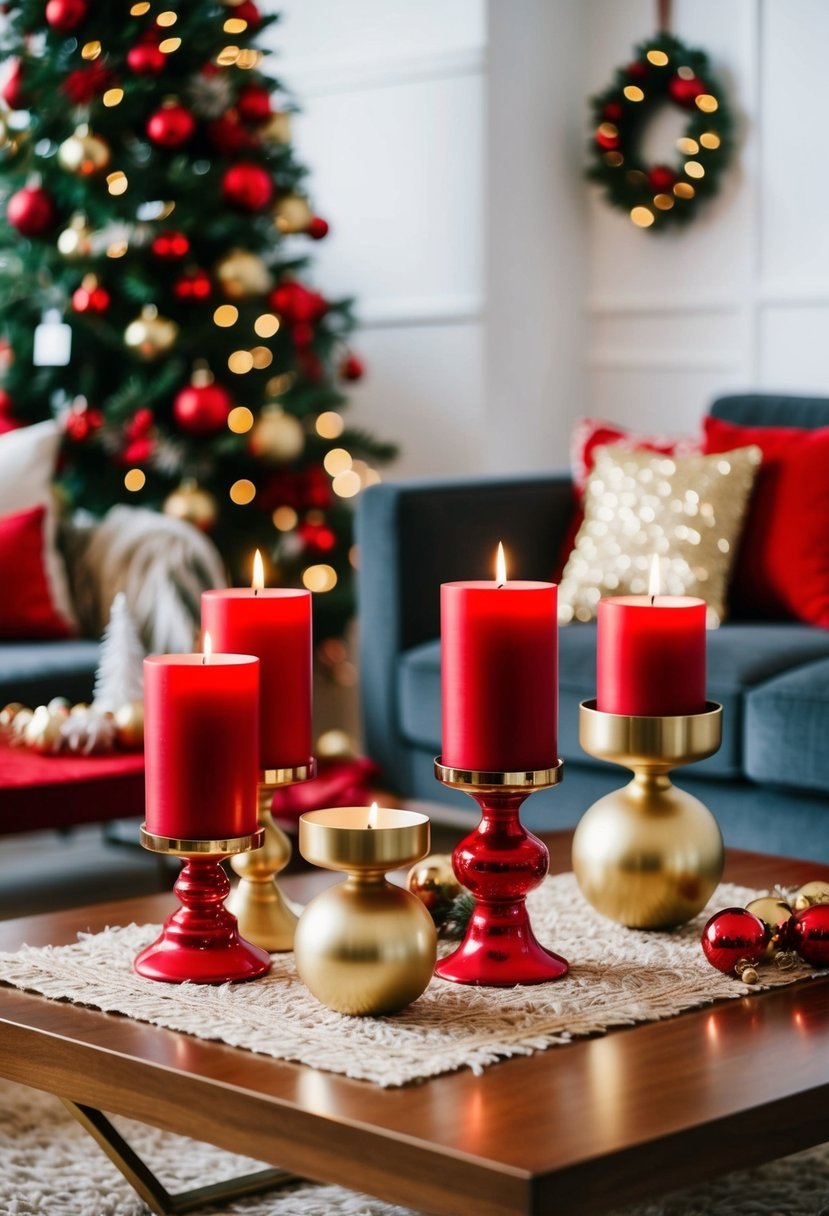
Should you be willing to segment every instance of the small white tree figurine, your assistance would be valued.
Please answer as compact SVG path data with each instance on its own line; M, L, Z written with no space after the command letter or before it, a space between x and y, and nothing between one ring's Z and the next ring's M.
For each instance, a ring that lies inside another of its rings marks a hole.
M143 664L144 652L136 628L129 611L124 593L119 591L112 602L109 620L102 637L100 662L95 677L93 706L99 710L113 712L130 702L142 701L143 695Z

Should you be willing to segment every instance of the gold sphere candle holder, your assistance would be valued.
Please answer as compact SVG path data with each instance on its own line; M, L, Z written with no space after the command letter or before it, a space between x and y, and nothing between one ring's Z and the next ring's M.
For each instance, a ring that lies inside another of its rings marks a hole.
M330 1009L348 1015L379 1015L397 1012L418 998L430 982L436 958L436 931L430 915L418 897L386 880L387 871L410 866L429 852L430 824L427 815L389 808L345 807L303 813L299 821L299 848L303 857L314 865L348 874L345 881L322 892L310 902L300 916L294 947L298 974L316 998ZM376 826L369 827L369 816L376 812Z
M228 857L256 847L261 843L262 831L258 829L249 835L221 840L186 840L151 834L143 824L139 833L142 846L152 852L180 857L185 862L173 888L182 906L169 916L158 938L138 954L134 962L134 970L143 977L163 982L215 984L258 978L269 970L272 962L267 952L246 940L240 933L236 919L224 904L231 885L220 863Z
M276 881L276 876L284 870L292 857L292 845L287 835L273 820L271 806L275 790L310 779L315 775L315 763L312 758L306 765L261 771L258 787L258 824L264 836L261 846L233 857L229 863L240 879L227 901L227 906L237 918L241 932L250 941L271 953L286 952L293 949L294 939L300 909L287 900Z
M668 774L674 769L704 759L719 750L722 728L722 706L708 701L704 711L696 714L652 717L610 714L598 710L594 699L580 704L580 744L589 755L633 770L631 783L602 797L588 809L578 824L573 840L572 865L579 887L590 904L605 916L634 929L669 929L685 923L703 908L722 877L724 858L722 836L714 816L698 798L673 786Z
M485 772L446 767L439 758L435 760L435 775L442 784L470 794L480 806L482 816L477 828L456 846L451 859L456 877L474 896L475 904L464 939L457 949L438 963L435 974L441 978L463 984L498 987L538 984L560 979L569 971L568 961L540 944L534 936L526 906L526 895L543 881L549 869L549 852L545 844L525 828L520 819L520 806L531 793L558 785L563 777L563 761L545 769L521 772Z

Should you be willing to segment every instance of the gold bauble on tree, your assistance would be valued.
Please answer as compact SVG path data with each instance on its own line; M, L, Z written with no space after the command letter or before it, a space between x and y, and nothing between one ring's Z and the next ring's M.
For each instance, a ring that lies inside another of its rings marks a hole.
M259 130L260 136L265 140L278 143L287 144L291 143L291 117L287 111L277 111L272 113L268 120Z
M280 232L286 235L305 232L308 228L313 215L307 199L297 193L280 196L274 209L274 215L275 225Z
M291 462L301 455L305 446L305 433L301 423L292 415L287 413L278 406L269 406L262 410L250 433L249 448L252 454L261 459L274 464L283 464Z
M67 228L62 231L58 237L57 246L60 253L69 260L81 259L88 256L92 251L92 231L87 222L86 216L79 212L73 215Z
M153 305L145 305L139 318L130 323L124 333L124 342L141 358L150 361L166 353L174 344L178 335L178 325L171 319L158 315L158 309Z
M215 272L224 293L230 299L237 300L267 294L272 284L271 274L262 259L257 255L241 249L233 249L216 264Z
M79 125L73 134L61 144L58 150L58 161L63 168L79 177L87 177L103 171L110 162L110 148L104 139L92 133L86 124Z
M209 531L218 517L218 505L213 495L199 486L194 480L186 480L168 496L163 505L164 514L191 523L203 531Z

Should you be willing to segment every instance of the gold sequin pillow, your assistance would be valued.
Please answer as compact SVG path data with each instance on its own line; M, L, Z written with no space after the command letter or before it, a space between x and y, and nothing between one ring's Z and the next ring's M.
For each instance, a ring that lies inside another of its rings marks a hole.
M706 599L709 628L718 625L725 617L728 582L756 473L761 461L761 450L755 445L720 454L669 456L642 450L630 452L618 447L597 448L594 466L586 484L583 521L562 575L558 595L560 623L593 620L600 599L613 594L647 594L649 570L654 553L660 557L661 594L695 596Z

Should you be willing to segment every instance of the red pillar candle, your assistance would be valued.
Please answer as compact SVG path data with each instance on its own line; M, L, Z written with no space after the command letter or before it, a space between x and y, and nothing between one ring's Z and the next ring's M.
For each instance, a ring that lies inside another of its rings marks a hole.
M257 826L259 660L251 655L211 654L154 655L144 659L146 828L150 834L185 840L220 840L250 835Z
M483 771L528 771L551 767L557 762L557 587L551 583L500 580L446 583L441 586L442 693L442 763L452 768Z
M620 596L600 600L598 607L597 669L597 710L614 714L644 716L668 716L701 713L706 705L706 607L704 600L688 597L656 596Z
M260 660L260 769L290 768L308 764L312 754L312 721L311 595L308 591L296 589L235 588L203 592L201 604L202 627L209 632L216 648L225 652L257 655Z

